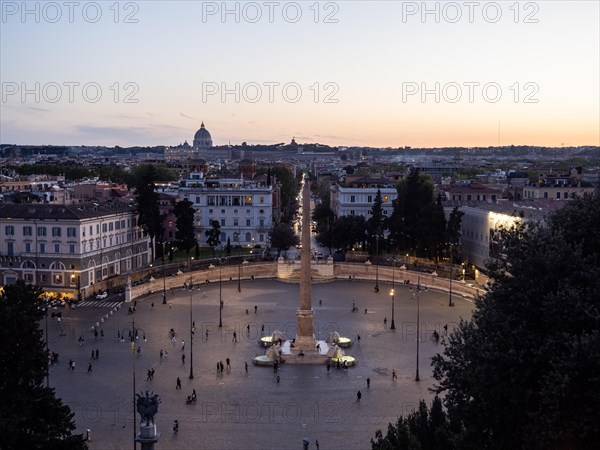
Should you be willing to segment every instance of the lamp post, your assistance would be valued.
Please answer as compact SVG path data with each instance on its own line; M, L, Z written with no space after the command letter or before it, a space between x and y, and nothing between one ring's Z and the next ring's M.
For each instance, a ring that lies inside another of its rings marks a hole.
M223 306L222 293L222 278L221 273L222 265L222 261L223 260L219 259L219 303L220 301L219 310L219 323L218 327L221 328L222 326L222 310Z
M420 302L419 298L420 286L420 277L418 277L418 282L416 290L417 308L417 343L416 366L416 374L415 381L420 381L419 372L419 352L420 330Z
M190 270L190 287L189 291L190 301L190 368L189 379L194 379L193 368L193 336L194 332L193 327L192 306L193 286L192 273Z
M131 347L132 355L132 374L133 386L132 397L133 419L133 446L134 450L137 448L136 439L137 418L136 415L136 367L135 344L135 322L133 318L132 319Z
M166 275L164 267L164 259L165 247L165 243L163 240L162 247L163 247L162 254L163 275L163 299L162 304L167 304L166 295Z
M378 242L379 236L376 236L376 281L374 289L374 290L377 294L379 292L378 279L378 268L379 264L378 247Z
M449 292L449 302L448 307L453 307L454 305L452 301L452 288L453 268L453 259L452 244L450 244L450 271Z
M240 234L241 233L238 232L234 233L234 237L237 243L238 243L238 247L239 251L238 252L239 256L238 265L238 287L237 285L238 292L241 292L241 247L239 243L240 239Z
M392 287L390 295L392 296L392 309L391 324L390 328L391 330L395 330L394 307L395 309L395 259L393 259L392 262Z
M45 314L45 342L46 352L46 356L47 358L49 354L48 341L48 303L46 299L45 302L44 310ZM49 387L49 375L50 369L48 365L46 374L47 384L48 389Z

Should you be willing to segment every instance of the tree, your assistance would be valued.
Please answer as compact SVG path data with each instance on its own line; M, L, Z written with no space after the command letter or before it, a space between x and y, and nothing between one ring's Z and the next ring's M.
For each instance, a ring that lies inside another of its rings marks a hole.
M312 211L312 220L316 222L316 241L321 245L332 250L333 244L333 234L332 234L334 219L334 214L329 205L329 201L317 204Z
M18 280L16 284L11 286L4 286L4 291L0 298L0 399L0 435L3 448L54 449L84 449L88 448L82 436L72 434L75 429L74 416L69 407L55 397L55 390L44 386L44 378L48 370L48 359L39 323L45 313L40 289L27 284L22 280Z
M213 220L211 224L212 226L211 228L205 231L205 235L207 238L207 244L212 248L213 258L215 257L215 249L220 243L220 234L221 234L219 221Z
M369 245L371 253L373 253L376 247L376 240L383 238L385 226L382 203L383 204L381 192L378 188L371 211L371 217L367 221L367 231L369 239Z
M439 239L445 228L445 221L442 228L440 213L440 206L436 205L436 200L434 194L434 185L430 175L422 174L417 170L413 170L408 176L397 184L398 197L393 203L393 211L388 224L391 239L395 248L399 250L410 250L421 254L432 253L431 248ZM431 237L432 232L435 237Z
M194 226L194 219L195 211L192 203L188 200L181 200L175 206L173 212L176 217L176 231L175 235L177 247L181 250L185 251L188 258L191 249L197 244Z
M295 179L292 172L289 168L281 166L277 166L266 169L262 168L257 170L257 175L270 173L271 177L276 177L277 182L281 183L281 202L282 220L286 222L290 221L293 215L294 210L293 205L295 204L299 189L299 179Z
M343 216L336 219L332 227L332 241L333 247L340 248L347 250L358 243L363 243L365 239L366 222L364 216Z
M139 178L136 187L136 197L138 217L138 224L151 239L151 244L152 260L155 260L155 237L163 237L163 222L159 207L159 195L155 190L155 185L154 180L157 179L157 171L153 165L141 165L139 171Z
M454 255L456 254L454 250L459 245L461 237L461 227L462 219L464 212L460 211L458 207L454 207L450 213L449 218L446 224L446 233L447 241L450 247L451 252L450 256L452 264Z
M231 256L231 244L229 236L227 239L226 250L226 255L227 257Z
M418 410L411 412L406 418L400 417L395 425L389 424L386 436L379 429L375 435L375 439L371 439L372 450L430 450L449 449L453 448L450 440L449 425L446 413L443 408L441 400L436 395L429 409L423 400L420 401Z
M488 266L493 283L484 297L476 300L476 308L471 321L462 321L451 336L443 353L433 358L434 376L437 381L435 392L445 394L445 403L451 422L459 426L454 432L457 448L472 449L487 448L570 449L595 447L600 437L600 335L600 231L600 193L574 201L549 218L547 228L537 224L519 225L515 229L502 231L506 258L492 261Z
M270 230L269 234L271 246L277 248L278 252L276 257L279 257L282 250L284 251L288 250L291 246L295 246L299 244L299 237L295 234L291 225L283 222L276 225Z

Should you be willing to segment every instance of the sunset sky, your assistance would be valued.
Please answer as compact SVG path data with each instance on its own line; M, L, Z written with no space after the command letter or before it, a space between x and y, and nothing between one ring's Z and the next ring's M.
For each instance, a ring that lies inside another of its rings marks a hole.
M289 142L293 136L300 142L318 142L335 146L420 147L518 145L600 145L600 10L598 1L480 2L472 9L464 2L426 2L427 14L423 15L423 2L230 2L225 17L222 2L80 2L72 9L63 3L30 2L26 15L21 2L1 1L0 78L3 88L0 106L0 144L105 145L174 145L191 140L203 120L216 145Z

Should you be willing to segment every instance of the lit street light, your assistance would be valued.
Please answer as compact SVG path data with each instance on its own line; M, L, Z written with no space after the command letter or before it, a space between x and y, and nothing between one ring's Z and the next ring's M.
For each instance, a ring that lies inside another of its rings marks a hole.
M416 374L415 381L420 381L419 372L419 352L420 330L420 302L419 298L420 286L420 277L418 277L418 282L416 290L417 310L417 343L416 366Z
M222 326L222 310L223 306L222 293L222 278L221 273L222 265L222 261L223 260L219 259L219 303L220 301L219 310L219 323L218 327L221 328Z
M391 330L395 330L395 320L394 316L395 300L395 259L393 259L392 262L392 288L390 294L392 297L392 309L391 324L390 328Z

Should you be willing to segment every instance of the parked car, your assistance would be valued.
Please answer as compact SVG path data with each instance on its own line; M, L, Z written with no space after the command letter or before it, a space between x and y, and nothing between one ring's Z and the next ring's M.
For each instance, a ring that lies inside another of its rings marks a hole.
M107 290L96 295L96 299L98 300L102 300L107 298L108 297L108 293Z

